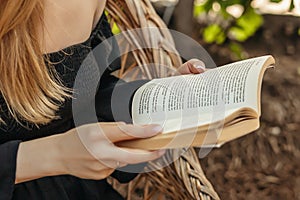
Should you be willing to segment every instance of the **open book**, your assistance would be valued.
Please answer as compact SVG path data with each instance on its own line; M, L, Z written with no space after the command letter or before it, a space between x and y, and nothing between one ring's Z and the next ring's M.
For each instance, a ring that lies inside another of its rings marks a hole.
M260 104L261 84L265 70L275 64L273 56L263 56L228 64L223 66L208 70L204 73L196 75L185 75L151 80L137 90L133 98L132 109L132 116L134 124L144 125L147 124L159 124L163 126L162 134L150 138L128 141L124 141L118 144L119 146L152 150L164 148L174 148L194 146L205 147L218 147L227 142L254 131L259 128L259 120L261 113Z

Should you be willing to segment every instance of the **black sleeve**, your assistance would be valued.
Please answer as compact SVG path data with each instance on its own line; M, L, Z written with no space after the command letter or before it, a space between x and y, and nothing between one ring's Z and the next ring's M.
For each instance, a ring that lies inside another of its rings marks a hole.
M132 123L131 114L131 106L133 97L136 90L150 80L141 80L129 82L126 82L113 76L107 76L100 81L100 87L96 96L96 109L98 118L102 119L105 121L123 121L128 123Z
M0 145L0 200L8 200L12 198L12 196L14 189L15 182L16 164L17 153L19 145L21 141L12 141Z

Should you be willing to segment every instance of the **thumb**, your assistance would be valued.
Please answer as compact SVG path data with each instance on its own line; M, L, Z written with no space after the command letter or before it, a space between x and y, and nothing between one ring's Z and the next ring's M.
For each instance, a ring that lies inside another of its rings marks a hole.
M180 67L178 68L178 72L182 74L197 74L202 73L206 70L204 62L198 59L192 59L186 62Z

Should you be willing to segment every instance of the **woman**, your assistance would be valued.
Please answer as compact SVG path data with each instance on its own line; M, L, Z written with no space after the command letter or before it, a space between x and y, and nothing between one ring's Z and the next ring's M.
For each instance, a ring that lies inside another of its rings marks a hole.
M101 101L96 106L99 123L81 125L76 131L72 115L71 102L72 90L77 72L84 59L92 49L105 39L111 36L109 25L103 13L106 1L92 0L85 1L77 0L66 1L54 0L3 0L0 5L0 115L1 119L0 128L0 199L122 199L120 195L112 189L105 179L113 173L116 168L131 164L141 163L156 159L163 155L165 151L145 151L137 149L126 149L113 146L114 142L133 139L137 137L150 137L159 133L162 128L154 124L142 127L123 123L102 123L106 121L113 121L107 101ZM95 96L105 99L109 96L119 80L109 74L118 68L118 61L107 69L101 79L102 84ZM180 73L203 73L203 62L192 60L179 68ZM132 177L114 173L119 180L124 181ZM143 82L128 83L137 89ZM85 140L84 145L81 138Z

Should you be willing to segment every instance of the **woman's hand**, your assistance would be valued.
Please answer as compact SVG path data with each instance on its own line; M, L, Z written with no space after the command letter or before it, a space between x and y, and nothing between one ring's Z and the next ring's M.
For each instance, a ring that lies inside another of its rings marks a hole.
M165 151L147 151L136 149L121 148L114 145L114 143L125 140L129 140L139 138L145 138L153 136L157 134L161 131L161 127L155 125L137 126L120 122L121 123L98 123L85 125L71 130L64 134L57 135L21 143L19 148L17 160L16 183L27 181L47 176L62 175L67 174L82 178L97 180L104 179L113 172L115 168L124 166L128 164L133 164L150 161L158 158L163 155Z
M181 66L177 69L178 73L183 74L197 74L202 73L206 71L205 65L203 61L196 59L192 59L188 61Z
M126 140L129 140L139 138L145 138L153 136L160 132L163 129L159 126L152 125L144 126L137 126L120 122L118 123L106 123L85 125L76 129L69 131L66 135L68 143L67 147L64 142L61 144L63 152L67 154L67 159L63 162L67 173L81 178L94 179L102 179L107 177L113 172L115 168L126 166L128 164L133 164L150 161L158 158L163 155L165 151L148 151L136 149L122 148L115 146L114 143Z

